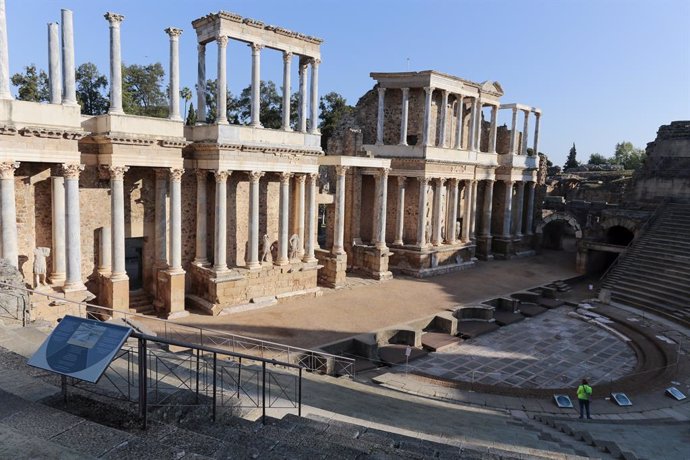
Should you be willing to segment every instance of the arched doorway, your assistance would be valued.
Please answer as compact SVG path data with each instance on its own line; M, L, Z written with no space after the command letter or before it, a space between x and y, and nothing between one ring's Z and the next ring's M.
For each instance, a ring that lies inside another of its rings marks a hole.
M560 250L568 252L576 252L576 238L575 236L576 230L563 220L555 220L548 223L543 227L542 240L542 248L547 249Z
M614 225L606 230L606 243L611 244L622 246L626 246L630 244L634 237L634 233L626 227L619 225Z

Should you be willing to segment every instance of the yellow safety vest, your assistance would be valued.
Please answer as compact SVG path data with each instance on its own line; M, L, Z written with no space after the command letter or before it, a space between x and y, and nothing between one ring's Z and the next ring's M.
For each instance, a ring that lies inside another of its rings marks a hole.
M577 395L578 399L586 400L590 399L589 398L592 393L592 387L588 385L580 385L577 390Z

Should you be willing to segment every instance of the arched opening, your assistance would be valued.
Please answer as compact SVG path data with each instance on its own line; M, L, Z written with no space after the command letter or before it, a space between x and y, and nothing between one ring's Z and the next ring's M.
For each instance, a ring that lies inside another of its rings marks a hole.
M577 248L576 231L567 221L561 220L553 220L545 225L542 230L542 247L545 249L561 250L567 252L575 252Z
M609 228L606 233L606 242L610 244L618 245L623 246L627 246L633 240L634 236L633 232L626 228L620 225L616 225Z

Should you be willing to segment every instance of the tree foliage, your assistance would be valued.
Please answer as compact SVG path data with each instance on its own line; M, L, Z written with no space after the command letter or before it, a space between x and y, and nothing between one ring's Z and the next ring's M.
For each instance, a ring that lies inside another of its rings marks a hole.
M109 105L106 90L108 83L107 79L104 75L100 74L95 64L87 62L80 65L76 70L75 78L77 99L81 107L81 113L88 115L100 115L107 112Z
M133 64L128 66L123 64L122 73L123 86L122 90L123 106L124 111L128 114L158 117L167 117L169 111L167 94L163 89L165 72L161 63L153 63L155 64L143 65Z
M637 170L643 163L646 155L644 150L634 147L632 143L627 141L624 141L616 144L613 157L611 161L614 164L620 164L627 170Z
M188 105L191 100L193 95L192 94L191 89L188 87L183 87L180 91L180 96L184 101L184 118L186 119L188 115Z
M587 164L592 165L601 165L606 164L610 161L603 155L598 153L592 153L589 159Z
M185 119L185 124L189 126L194 126L197 122L197 116L193 103L191 103Z
M354 112L354 107L348 105L346 99L341 95L335 92L329 92L320 98L319 108L320 112L320 122L319 127L321 131L321 145L324 150L327 146L328 140L333 134L338 124L343 117Z
M16 73L11 78L11 83L18 88L17 99L25 101L42 102L49 101L50 95L48 77L45 71L37 69L35 64L31 64L25 67L24 73Z
M580 164L576 157L577 157L577 153L575 143L573 143L573 145L570 150L565 164L564 169L574 168L579 166Z
M260 110L259 112L261 124L266 128L273 129L279 129L282 125L282 97L278 92L274 81L261 81L260 83ZM249 124L251 121L251 85L242 90L239 97L233 101L232 107L229 106L230 119L235 119L241 124Z

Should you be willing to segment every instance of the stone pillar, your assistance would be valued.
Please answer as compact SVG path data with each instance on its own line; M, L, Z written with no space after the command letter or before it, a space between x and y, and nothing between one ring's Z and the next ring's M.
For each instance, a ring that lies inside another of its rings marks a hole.
M420 187L419 192L418 222L417 231L417 245L421 248L426 247L426 212L427 202L428 184L429 178L420 177L418 178Z
M19 162L2 162L0 165L0 221L2 224L1 235L2 233L2 257L8 260L13 267L18 268L18 239L16 215L15 186L14 178L15 171L19 166ZM4 1L0 7L0 14L4 14Z
M396 216L396 236L393 245L404 245L403 234L404 236L404 227L405 205L405 187L406 177L402 176L397 176L398 190L397 211Z
M213 269L217 274L228 270L226 249L227 241L227 180L231 173L230 171L214 171L216 185L215 194L215 212L214 235L214 262Z
M207 216L208 212L207 203L207 189L206 187L207 171L202 169L197 169L196 173L197 185L196 208L196 254L194 262L196 265L203 266L208 264L207 247Z
M101 227L99 230L99 261L98 272L102 275L110 275L111 272L112 262L111 252L112 250L111 227Z
M277 265L285 265L289 263L289 237L288 233L289 217L289 201L290 179L292 177L292 173L283 172L279 174L280 182L279 213L279 229L278 252L278 256L276 262Z
M316 227L317 214L316 201L318 174L314 173L308 174L309 180L307 187L307 214L306 218L307 222L306 231L305 254L303 259L305 263L315 263L316 261L314 250L315 249Z
M539 135L540 119L541 113L539 112L535 112L535 125L534 134L533 149L533 153L535 156L538 155L538 147Z
M459 180L454 178L450 180L451 194L449 210L446 240L449 244L455 244L457 240L457 215L459 188Z
M493 190L494 180L487 180L485 186L484 198L483 205L483 226L481 234L484 237L491 237L492 204L493 200Z
M304 254L305 240L305 189L306 175L300 174L296 176L297 193L296 191L297 199L296 222L297 233L299 239L299 245L298 254L301 258Z
M197 95L197 124L202 124L206 122L206 102L205 98L206 80L206 45L200 42L197 46L198 58L197 81L196 87Z
M318 134L318 73L319 65L321 61L318 59L311 59L311 123L309 132L312 134Z
M251 88L251 121L250 125L253 127L262 127L260 116L260 82L261 84L260 75L260 55L263 45L252 43L248 46L250 46L252 50L252 70L251 77L252 75Z
M473 150L480 151L481 149L481 137L482 129L481 131L482 108L482 104L478 96L474 101L474 119L473 123L474 137L473 135L474 143Z
M431 138L430 140L431 120L431 113L432 97L434 89L433 87L424 87L425 95L424 117L423 122L423 146L430 146Z
M352 239L351 244L361 244L361 213L362 179L361 169L357 168L356 167L352 175L352 197L351 220L351 237Z
M493 105L491 111L491 123L490 127L489 148L489 153L496 153L497 133L497 117L498 107L495 105Z
M65 181L65 211L66 237L65 241L66 251L66 279L64 285L64 291L74 291L86 289L82 281L81 270L80 208L79 187L79 174L84 169L84 165L78 164L63 164Z
M282 116L282 129L285 131L291 131L290 121L291 99L291 69L292 53L288 52L283 52L283 87Z
M462 149L463 126L464 96L460 93L457 97L457 106L458 110L456 130L456 136L455 149Z
M166 28L164 31L169 35L170 43L170 83L169 96L170 100L169 119L177 121L181 121L180 110L180 100L179 65L179 37L182 33L182 29L174 28Z
M448 91L442 90L441 114L440 121L440 128L439 137L437 145L442 148L446 147L446 117L448 101Z
M476 224L477 202L477 194L478 182L475 180L471 180L471 190L472 192L470 222L470 239L474 240L476 232Z
M62 35L62 59L63 87L62 102L66 105L78 105L76 97L74 45L73 30L73 16L71 10L61 9ZM117 36L119 45L119 22L118 27ZM121 16L120 22L123 18Z
M522 150L522 155L527 155L528 141L529 121L529 117L530 111L528 110L524 110L524 123L523 127Z
M346 173L349 167L345 166L336 166L335 169L337 177L335 201L334 241L332 251L332 253L336 255L345 253L344 246L344 235L345 213L345 185Z
M384 124L385 94L386 88L378 87L378 101L377 122L376 145L383 145L384 131Z
M527 183L528 190L527 199L527 206L525 228L525 234L529 236L533 235L534 206L535 192L535 184L534 180Z
M445 180L444 178L434 178L433 181L435 186L434 189L433 206L432 229L432 243L434 246L438 246L442 244L441 226L442 222L442 214L441 210L442 206L442 190Z
M125 267L125 226L124 203L124 173L130 168L123 166L110 166L111 198L111 217L112 253L113 264L112 269L111 280L124 280L128 279Z
M249 226L248 231L249 242L248 247L247 268L252 269L257 269L261 267L261 262L259 259L259 190L260 178L266 173L259 171L252 171L248 173L250 183L249 192L249 209L248 222Z
M299 131L303 133L307 133L307 73L308 63L305 58L300 58L299 65L299 105L298 109L299 123Z
M7 35L6 8L4 0L0 0L0 99L13 99L10 89L10 84L11 80L9 68L8 42Z
M183 272L182 267L182 241L181 237L182 227L181 183L182 176L185 170L181 168L170 168L170 247L169 251L170 255L170 272L175 273L179 273Z
M517 108L513 107L512 110L511 136L510 139L510 154L514 155L517 154L518 137L517 126Z
M524 189L525 183L522 181L518 181L516 185L516 196L515 223L515 238L521 238L523 234L522 231L523 218L524 204Z
M476 119L476 103L477 97L473 97L470 106L470 117L468 129L469 130L468 143L468 150L475 150L476 141L475 136L476 138L476 131L475 127Z
M227 115L227 50L228 36L219 36L216 40L218 45L217 76L217 92L216 96L217 110L216 124L228 124Z
M387 248L386 243L386 224L387 202L387 187L389 168L383 168L378 170L375 177L376 181L376 200L375 198L376 213L378 217L377 222L375 245L377 249L384 250Z
M52 271L50 279L53 285L64 285L66 277L66 249L65 220L66 216L65 203L65 194L64 177L58 176L51 176L51 183L52 215Z
M471 230L472 208L472 202L474 199L472 195L473 190L472 187L472 180L464 180L464 198L463 209L462 232L462 242L469 242L471 238Z
M155 169L155 195L154 228L155 238L154 253L156 269L164 269L168 267L168 259L167 252L168 248L167 229L167 211L168 207L167 202L167 188L168 171L164 169Z
M49 58L49 79L50 101L51 104L60 104L62 101L62 79L60 70L59 29L58 23L48 23L48 40L49 48L48 52Z
M502 239L511 239L511 230L512 208L512 197L513 181L508 180L504 180L505 187L504 192L504 198L503 221L503 232Z
M108 114L123 114L122 97L122 71L120 33L120 25L125 16L114 13L108 12L104 16L109 23L110 29L110 105ZM117 254L114 258L117 259Z
M407 145L408 120L409 108L409 88L402 88L402 107L400 135L400 140L399 145Z

